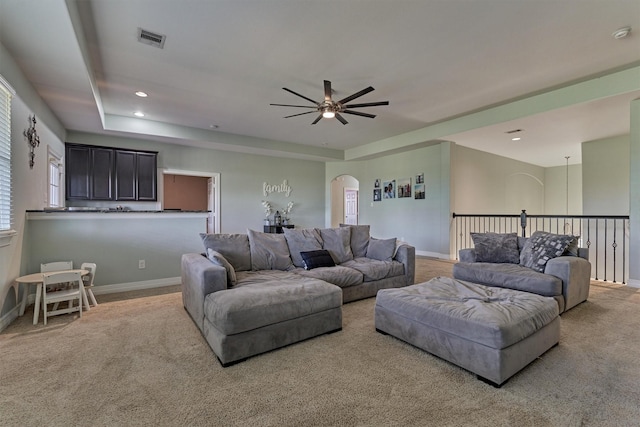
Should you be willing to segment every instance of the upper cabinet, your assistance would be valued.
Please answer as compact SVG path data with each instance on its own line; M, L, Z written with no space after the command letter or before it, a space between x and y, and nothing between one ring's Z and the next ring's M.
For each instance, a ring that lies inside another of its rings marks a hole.
M66 197L69 201L71 199L82 200L91 200L92 196L90 191L91 165L91 147L66 144L66 160L65 158L66 169L65 177L66 183Z
M81 145L67 143L66 148L66 192L68 200L104 200L127 201L157 201L157 194L156 170L157 166L157 152L137 151L105 147Z

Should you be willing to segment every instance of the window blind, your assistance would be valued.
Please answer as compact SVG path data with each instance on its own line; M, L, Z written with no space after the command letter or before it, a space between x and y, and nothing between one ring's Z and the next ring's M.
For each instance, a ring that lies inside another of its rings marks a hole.
M0 232L5 231L9 231L13 222L11 180L11 105L12 91L2 76L0 76Z

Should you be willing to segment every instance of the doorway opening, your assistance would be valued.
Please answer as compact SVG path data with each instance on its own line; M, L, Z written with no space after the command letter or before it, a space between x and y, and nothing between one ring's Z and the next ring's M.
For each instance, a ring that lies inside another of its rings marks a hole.
M162 186L162 195L161 208L165 210L188 211L208 211L206 233L220 233L220 174L203 172L168 169L162 171L163 179L160 181Z
M359 224L359 181L351 175L342 175L333 179L331 183L331 227L337 227L341 223L355 225Z

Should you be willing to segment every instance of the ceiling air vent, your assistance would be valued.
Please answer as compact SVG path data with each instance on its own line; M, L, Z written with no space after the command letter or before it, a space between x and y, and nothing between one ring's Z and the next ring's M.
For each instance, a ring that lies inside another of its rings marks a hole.
M138 27L138 41L142 43L157 47L162 49L164 45L166 39L165 35L158 34Z

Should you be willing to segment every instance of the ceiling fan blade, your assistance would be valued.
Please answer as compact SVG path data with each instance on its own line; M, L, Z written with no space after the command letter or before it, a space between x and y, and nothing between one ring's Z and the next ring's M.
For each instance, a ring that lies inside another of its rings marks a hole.
M384 101L380 102L375 102L359 104L344 105L344 108L359 108L375 106L388 105L389 105L389 101Z
M331 82L326 80L324 80L324 97L325 101L331 101L332 90L331 89Z
M364 89L345 98L339 101L337 103L344 104L352 100L362 96L374 90L374 88L370 86L369 87Z
M376 115L349 110L344 110L341 112L348 114L356 115L371 118L375 118L376 116Z
M289 92L293 94L311 102L316 105L318 105L319 104L315 101L305 96L298 93L287 88L283 88L284 90Z
M336 113L335 118L341 122L344 125L348 124L347 120L346 120L338 113ZM343 112L345 112L344 110Z
M323 117L321 113L311 124L314 125L319 122L322 118Z
M281 104L273 104L272 102L271 106L280 106L291 107L308 108L317 109L317 106L305 106L299 105Z
M303 115L312 113L315 111L307 111L309 112L300 113L287 116L283 117L285 118L287 118Z

